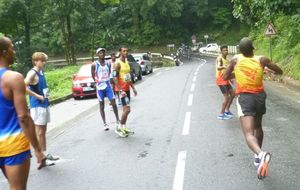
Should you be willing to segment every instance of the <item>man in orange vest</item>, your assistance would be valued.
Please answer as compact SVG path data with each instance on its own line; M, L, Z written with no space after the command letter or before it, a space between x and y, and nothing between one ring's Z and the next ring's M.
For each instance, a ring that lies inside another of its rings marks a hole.
M257 167L257 174L259 179L262 179L268 175L268 165L272 155L268 152L262 151L263 134L262 123L262 118L266 111L265 101L266 99L266 95L263 84L263 73L265 66L276 74L281 74L284 72L268 58L264 56L256 56L253 51L254 49L252 42L249 38L245 37L240 40L239 47L241 54L234 56L223 77L225 81L235 77L236 81L237 107L241 125L246 141L249 147L255 154L255 164Z

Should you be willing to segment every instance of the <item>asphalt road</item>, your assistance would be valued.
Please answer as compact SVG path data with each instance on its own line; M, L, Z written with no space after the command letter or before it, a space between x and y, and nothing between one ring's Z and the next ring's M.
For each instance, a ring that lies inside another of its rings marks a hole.
M125 138L119 138L111 129L108 133L102 130L100 117L97 107L57 130L53 129L49 135L49 149L55 154L60 155L62 159L54 166L37 171L34 157L32 164L28 186L30 190L126 190L163 190L172 189L176 190L225 189L249 190L258 189L300 189L300 164L299 160L300 144L299 138L300 134L300 96L296 92L290 91L283 86L267 82L266 89L268 95L267 104L267 113L264 118L263 125L265 132L265 137L263 149L268 150L273 154L268 178L259 181L256 176L256 169L253 164L253 153L248 149L239 126L239 122L236 116L232 120L222 121L216 119L222 100L222 96L214 81L215 74L214 59L205 59L196 58L179 67L167 68L161 68L137 84L138 96L132 99L132 111L129 116L128 127L135 131L135 135ZM112 112L108 108L106 113L112 129L115 125ZM6 180L0 177L0 189L7 190ZM232 107L232 112L236 113L235 100Z

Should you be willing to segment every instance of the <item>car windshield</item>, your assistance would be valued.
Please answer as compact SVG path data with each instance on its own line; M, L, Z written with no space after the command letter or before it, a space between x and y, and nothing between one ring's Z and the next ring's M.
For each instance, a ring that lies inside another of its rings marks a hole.
M134 58L137 62L141 60L143 58L140 56L133 56Z
M87 65L83 65L80 69L78 73L79 76L91 76L91 65L89 64Z

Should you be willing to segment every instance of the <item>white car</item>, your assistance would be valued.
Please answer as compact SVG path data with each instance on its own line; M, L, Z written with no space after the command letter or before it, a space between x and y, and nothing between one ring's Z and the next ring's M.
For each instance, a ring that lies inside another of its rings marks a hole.
M199 50L200 53L215 52L217 53L220 52L220 46L219 48L218 44L214 43L210 43L209 45L208 43L206 47L201 47Z
M143 75L148 74L153 72L153 66L147 53L136 53L132 54L132 55L136 61L136 62L140 64L142 71Z

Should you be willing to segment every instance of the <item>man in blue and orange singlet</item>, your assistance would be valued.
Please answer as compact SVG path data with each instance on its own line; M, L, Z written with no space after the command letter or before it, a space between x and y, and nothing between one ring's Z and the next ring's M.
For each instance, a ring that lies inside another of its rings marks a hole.
M219 116L217 118L221 120L231 119L233 114L230 111L230 107L231 105L235 94L232 88L231 84L229 80L225 80L223 79L223 75L226 69L229 64L229 61L227 60L228 50L228 46L224 45L225 46L221 46L220 51L221 49L221 54L217 57L216 64L216 83L219 88L220 88L222 95L223 93L224 98Z
M131 110L130 107L130 89L131 87L135 96L137 95L137 92L131 80L130 70L130 66L127 60L128 52L128 48L124 46L122 46L119 50L120 56L119 58L114 65L113 72L114 79L116 87L119 89L120 94L121 98L121 102L123 106L123 110L122 114L119 128L116 131L121 137L128 136L132 131L126 127L126 124L128 116Z
M25 95L25 85L23 76L19 73L11 71L8 69L10 65L14 63L14 59L15 53L13 49L13 45L10 39L5 37L0 37L0 113L1 117L0 124L0 167L8 180L11 189L18 189L25 190L26 188L30 165L30 159L31 155L30 150L30 143L34 149L35 155L39 164L38 169L42 168L45 164L45 157L38 143L33 122L28 112L28 110Z
M254 55L254 48L252 42L249 38L245 37L240 40L239 47L241 54L237 55L233 57L229 66L228 66L223 78L226 80L235 77L236 81L237 107L242 130L249 148L255 153L255 160L254 164L258 167L257 172L258 178L262 179L268 175L268 165L272 155L268 152L262 151L263 134L262 123L262 118L266 111L265 100L266 102L266 95L263 84L263 72L265 67L266 67L276 74L282 74L283 72L278 66L272 63L270 59L263 56L258 56Z

